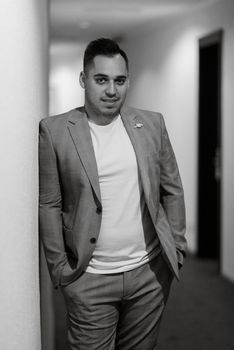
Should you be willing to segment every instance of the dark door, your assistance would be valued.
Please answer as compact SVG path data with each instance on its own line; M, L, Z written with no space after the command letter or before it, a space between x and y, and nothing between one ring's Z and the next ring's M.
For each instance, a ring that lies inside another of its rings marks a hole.
M198 164L198 257L219 259L220 255L220 193L221 171L221 76L221 57L222 31L212 34L199 40L199 117Z

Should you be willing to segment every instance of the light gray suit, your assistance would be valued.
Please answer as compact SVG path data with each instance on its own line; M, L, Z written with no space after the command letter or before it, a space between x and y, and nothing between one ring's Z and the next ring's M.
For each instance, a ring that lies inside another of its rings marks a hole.
M97 168L87 117L83 108L79 108L58 116L46 118L40 122L40 231L52 280L55 286L66 285L77 279L88 264L93 252L99 233L102 215L102 207ZM160 114L131 108L123 107L120 114L135 151L147 206L161 244L163 256L176 277L179 278L178 269L178 264L182 265L186 249L185 230L185 214L183 190L175 157L168 137L163 118Z

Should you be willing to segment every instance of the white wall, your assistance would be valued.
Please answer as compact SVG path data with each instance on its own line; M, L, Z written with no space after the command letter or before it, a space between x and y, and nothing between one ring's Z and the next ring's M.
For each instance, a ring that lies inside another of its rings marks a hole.
M79 76L83 63L83 52L85 47L84 44L71 42L72 43L55 42L50 45L50 77L49 81L50 99L49 107L50 115L60 114L78 106L83 105L84 101L83 91L79 84Z
M1 4L0 21L0 40L1 44L0 67L0 91L1 95L0 104L1 115L0 140L1 177L0 186L1 199L0 204L0 244L1 248L0 261L0 313L1 317L0 330L0 350L41 350L40 327L40 312L38 238L37 224L38 210L38 155L38 121L47 114L47 30L47 0L41 0L2 0Z
M234 144L233 140L234 130L234 121L233 117L234 107L233 93L234 89L234 2L230 0L224 0L176 20L159 27L152 28L142 33L136 33L125 40L124 46L129 55L131 64L132 87L130 90L129 103L140 108L163 112L169 132L177 157L185 190L187 213L189 247L191 251L196 252L196 216L197 194L197 165L198 83L198 39L220 28L224 28L223 63L223 75L222 84L223 88L222 109L223 168L222 172L223 176L222 202L223 206L222 238L222 253L221 262L223 274L234 281L234 217L233 213L234 203Z

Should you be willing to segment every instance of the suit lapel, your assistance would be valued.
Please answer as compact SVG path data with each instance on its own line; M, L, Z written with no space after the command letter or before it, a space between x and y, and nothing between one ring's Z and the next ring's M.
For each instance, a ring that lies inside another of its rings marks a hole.
M98 172L96 160L95 156L88 122L87 117L83 109L75 109L71 115L68 122L68 128L71 136L76 148L78 154L88 177L92 187L94 191L99 202L101 203L101 198L99 182L98 177Z
M136 156L138 165L146 202L148 205L150 212L152 211L151 215L153 215L153 205L151 202L150 186L149 169L147 150L147 147L145 143L147 138L145 137L146 127L144 127L144 120L139 118L134 114L129 113L127 109L123 108L121 111L121 117L123 121L125 127L133 146Z

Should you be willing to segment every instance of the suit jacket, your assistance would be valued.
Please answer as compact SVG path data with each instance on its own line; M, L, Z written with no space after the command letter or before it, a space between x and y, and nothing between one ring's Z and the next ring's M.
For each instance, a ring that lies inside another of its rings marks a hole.
M99 233L102 216L102 206L96 161L87 118L83 106L58 116L45 118L40 123L40 135L39 150L40 162L39 166L40 174L40 185L39 214L40 232L51 277L55 287L68 284L77 279L82 272L87 266L92 255ZM121 117L135 151L146 202L157 234L161 244L163 256L176 277L179 278L178 269L178 263L182 265L186 249L185 230L185 211L183 191L176 161L161 114L125 107L121 111Z

